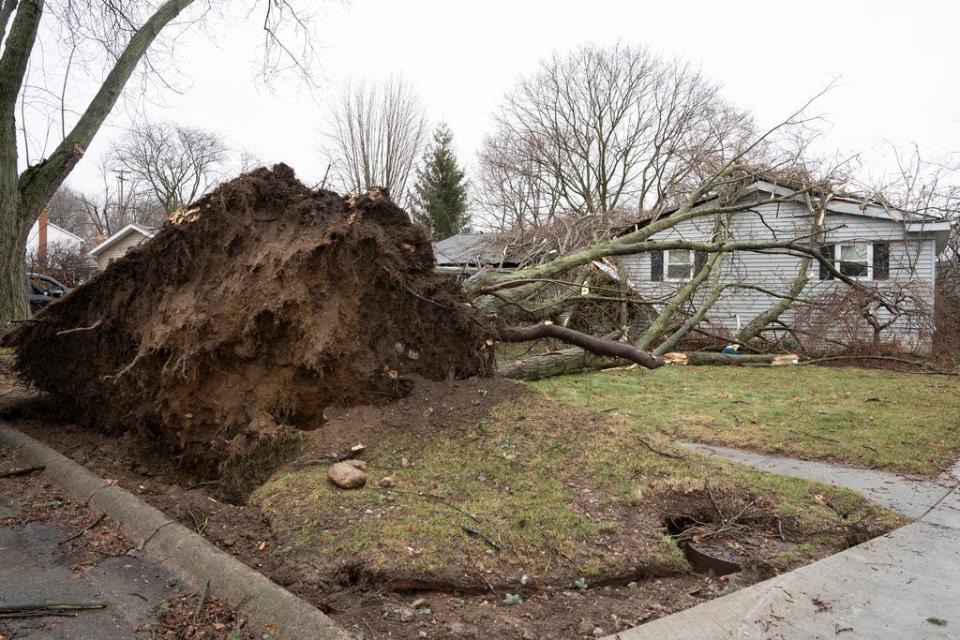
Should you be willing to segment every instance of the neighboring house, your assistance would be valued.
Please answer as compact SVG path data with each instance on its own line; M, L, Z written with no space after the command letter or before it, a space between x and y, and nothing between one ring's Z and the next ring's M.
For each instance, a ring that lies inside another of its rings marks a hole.
M902 311L895 314L850 295L852 288L836 279L815 259L808 268L808 282L798 297L802 302L781 315L780 336L793 331L793 339L808 338L804 345L825 348L874 339L882 326L883 341L896 341L906 349L922 352L930 350L937 254L945 248L951 228L947 221L893 209L874 203L837 196L826 205L825 236L817 248L842 274L875 287L898 299ZM723 293L700 327L730 336L783 298L769 293L786 293L798 276L803 258L781 252L733 252L725 255L720 274ZM758 200L755 206L731 216L730 235L733 240L783 240L810 237L815 219L800 196L789 198L794 191L762 180L749 185L742 197ZM692 278L707 256L687 250L663 250L619 257L629 284L648 300L663 300ZM651 240L709 241L715 232L716 215L687 220L652 236ZM711 288L709 279L700 286L692 302L695 307L708 297ZM829 301L834 306L807 305L806 300ZM775 197L788 199L784 202L763 202ZM627 230L643 227L645 220Z
M49 222L46 210L44 210L33 224L28 234L26 248L26 260L28 266L45 264L47 256L60 251L64 252L69 251L81 254L84 250L84 240L75 234Z
M484 267L490 267L508 270L517 268L519 264L516 258L510 255L507 247L496 233L461 233L432 244L437 264L437 271L449 273L473 273Z
M136 223L130 223L94 247L90 252L101 268L106 268L110 263L124 255L129 250L154 236L158 230Z

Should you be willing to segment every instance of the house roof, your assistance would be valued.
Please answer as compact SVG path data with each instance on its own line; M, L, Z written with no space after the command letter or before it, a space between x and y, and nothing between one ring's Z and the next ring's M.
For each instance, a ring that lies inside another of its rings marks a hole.
M885 205L879 202L860 199L847 195L832 197L825 211L829 213L860 216L906 224L906 232L950 232L951 224L948 220L917 212L911 212ZM797 189L765 180L757 179L743 189L739 201L751 195L764 193L776 198L800 198ZM619 236L650 224L651 218L645 218L618 229ZM714 195L703 198L694 204L696 208L719 198ZM659 217L669 216L680 208L676 207L662 213ZM757 204L763 204L763 199L758 199Z
M137 233L142 235L146 238L152 238L157 232L156 228L152 228L136 223L130 223L90 250L89 253L94 256L97 255L122 239L132 234Z
M469 233L461 233L432 244L438 266L490 266L495 265L516 266L517 260L511 256L497 234Z

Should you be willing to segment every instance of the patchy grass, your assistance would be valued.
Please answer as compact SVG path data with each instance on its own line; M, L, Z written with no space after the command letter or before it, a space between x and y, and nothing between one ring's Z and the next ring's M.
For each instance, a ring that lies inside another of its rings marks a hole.
M818 459L934 477L960 453L960 379L849 368L805 367L665 367L656 371L618 370L544 380L536 385L560 400L618 414L673 438L752 449L809 459Z
M675 449L670 440L637 421L559 403L533 389L519 398L498 403L478 425L434 430L427 434L401 430L388 431L363 454L369 465L367 487L345 492L329 484L324 465L280 473L251 496L270 519L273 531L302 558L332 574L338 572L375 581L418 580L459 588L514 587L525 573L537 584L573 585L580 578L591 584L687 571L680 549L666 533L665 518L691 516L704 524L699 536L727 542L778 567L795 566L896 526L902 519L869 505L855 493L759 472ZM385 475L395 478L396 486L387 490L376 485Z

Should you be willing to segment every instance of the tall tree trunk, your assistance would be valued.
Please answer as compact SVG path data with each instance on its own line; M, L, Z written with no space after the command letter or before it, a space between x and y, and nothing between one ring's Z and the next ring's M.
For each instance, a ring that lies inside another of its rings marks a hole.
M29 227L24 220L16 199L11 200L3 196L0 200L0 229L4 230L0 244L0 270L2 281L0 285L0 331L6 328L11 321L27 318L30 314L29 305L25 294L26 272L24 258Z
M29 315L29 308L25 295L25 254L26 234L39 212L80 159L114 106L127 82L149 47L163 28L195 0L165 0L132 36L93 98L72 129L54 150L43 160L27 168L18 176L15 104L23 84L29 59L35 43L44 5L43 0L21 0L11 22L0 59L0 251L0 269L0 328ZM11 16L5 13L1 18L5 21Z

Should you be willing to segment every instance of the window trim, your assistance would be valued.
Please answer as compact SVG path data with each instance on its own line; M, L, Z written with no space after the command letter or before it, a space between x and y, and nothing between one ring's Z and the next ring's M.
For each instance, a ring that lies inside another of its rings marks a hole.
M695 252L690 249L677 249L675 250L663 249L664 256L663 265L664 281L677 282L687 282L693 278L695 267ZM686 252L690 257L688 274L683 278L670 277L670 256L671 252Z
M846 241L837 241L834 245L834 265L837 271L849 278L854 280L867 281L872 281L874 276L873 253L874 242L869 242L852 240ZM849 275L843 273L841 255L841 246L865 245L867 250L866 261L866 275L861 276Z

